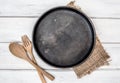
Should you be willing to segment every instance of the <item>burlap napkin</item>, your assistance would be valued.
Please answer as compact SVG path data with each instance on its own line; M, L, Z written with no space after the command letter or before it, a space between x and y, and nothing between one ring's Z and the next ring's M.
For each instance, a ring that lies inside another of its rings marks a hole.
M96 40L96 44L94 49L92 53L88 59L80 65L76 67L73 68L75 72L78 77L79 78L80 78L86 75L87 74L89 74L96 69L101 66L106 65L108 64L108 60L109 56L108 55L104 49L101 43L97 37Z
M109 61L107 60L110 58L104 49L101 43L98 38L99 37L96 37L96 41L95 48L94 47L93 51L88 59L84 62L76 67L73 68L73 69L76 74L78 78L80 78L86 75L91 73L92 72L96 69L100 67L101 66L108 64ZM73 7L79 10L80 8L79 7L74 5L74 1L71 2L66 6Z

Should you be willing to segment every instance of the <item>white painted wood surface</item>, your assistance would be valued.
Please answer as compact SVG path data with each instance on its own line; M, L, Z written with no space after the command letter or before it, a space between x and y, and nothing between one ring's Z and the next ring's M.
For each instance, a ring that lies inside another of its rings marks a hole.
M71 1L69 0L59 0L61 1L55 0L0 0L1 5L0 10L0 16L14 16L12 17L17 16L38 16L42 14L44 13L42 12L44 12L50 8L58 6L63 6L67 4L67 3ZM89 16L94 17L105 17L116 18L120 18L120 10L119 6L120 4L120 0L99 0L101 1L97 0L76 0L76 4L80 6L84 12L88 14Z
M47 80L48 83L119 83L120 81L119 82L120 76L120 71L114 70L114 74L113 71L103 71L99 70L101 71L96 71L91 74L92 75L87 75L86 77L79 79L77 79L75 73L71 71L66 71L62 70L64 71L47 71L49 72L55 76L57 78L53 81ZM42 83L39 80L39 78L37 72L33 70L22 70L18 71L6 70L5 71L3 70L1 71L0 72L0 79L1 83Z
M0 0L0 51L0 83L41 83L37 74L35 70L31 65L24 61L13 56L12 55L9 51L8 47L9 43L13 41L17 41L20 42L20 37L25 34L29 35L30 39L31 37L33 28L38 18L39 17L47 10L53 7L66 5L71 0ZM72 70L73 69L58 69L50 66L43 62L37 55L34 50L35 56L36 58L40 66L41 66L51 73L56 77L55 81L52 82L48 80L48 83L81 83L95 83L93 82L100 83L120 83L120 33L120 0L76 0L76 4L80 6L83 11L91 18L95 26L96 31L98 36L102 42L103 45L105 49L111 57L112 61L111 61L109 66L105 66L100 68L91 74L84 77L78 80L75 74Z
M33 69L33 67L27 62L23 60L13 56L9 51L8 47L9 45L9 43L0 43L0 47L2 48L0 51L1 55L0 56L0 60L1 66L0 64L0 69ZM115 69L120 68L120 61L119 63L120 55L119 57L120 53L120 44L103 44L104 47L111 57L112 61L111 61L109 66L102 67L102 69ZM35 57L37 60L39 65L46 69L57 69L48 65L39 58L35 52L34 51Z
M0 40L0 42L7 42L16 41L20 41L20 39L21 35L26 34L30 36L30 38L32 38L31 35L32 35L32 31L36 22L37 22L38 18L0 18L0 38L2 38L2 40ZM120 35L120 27L119 29L120 24L120 20L118 19L92 19L93 22L98 35L102 42L119 42L120 40L120 38L118 38ZM9 38L8 36L9 34Z
M77 79L75 73L71 71L66 71L62 70L64 71L47 71L49 72L55 76L57 78L53 81L47 80L48 83L119 83L120 81L119 82L120 76L120 71L115 70L111 71L110 70L104 71L96 71L91 74L92 75L87 75L86 77L79 79ZM42 83L39 80L39 78L37 72L33 70L23 70L19 71L5 70L5 71L3 70L1 71L0 72L0 79L1 83Z

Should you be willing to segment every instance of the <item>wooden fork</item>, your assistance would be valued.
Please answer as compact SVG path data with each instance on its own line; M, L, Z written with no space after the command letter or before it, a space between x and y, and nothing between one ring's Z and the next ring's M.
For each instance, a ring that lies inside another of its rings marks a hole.
M22 36L23 45L25 49L29 54L31 57L31 58L34 62L35 63L37 64L32 51L32 43L27 36L28 35L23 35L25 36ZM54 77L52 75L45 71L40 67L42 71L38 71L41 72L38 74L42 75L41 81L42 79L43 83L45 83L45 77L44 79L43 74L51 80L54 80ZM40 77L41 77L41 76L40 75Z
M23 45L23 46L29 55L33 62L37 64L34 56L32 50L32 44L28 37L26 35L22 37ZM42 82L42 83L46 83L46 81L42 73L43 72L39 72L37 69L39 75Z

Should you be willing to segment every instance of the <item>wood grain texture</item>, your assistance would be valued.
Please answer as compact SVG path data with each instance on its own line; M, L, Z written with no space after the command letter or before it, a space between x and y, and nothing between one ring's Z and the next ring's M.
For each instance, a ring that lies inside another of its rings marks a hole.
M2 40L0 40L0 42L8 42L17 41L21 41L21 36L25 34L27 34L31 39L32 37L32 32L36 22L39 19L37 18L0 18L0 38L2 38ZM120 27L119 29L120 24L120 20L118 19L92 19L93 22L95 26L96 31L98 35L98 36L102 42L120 42ZM9 38L8 36L9 34Z
M96 71L94 72L90 75L88 75L80 79L77 79L77 78L74 72L72 71L47 71L49 72L55 76L57 78L53 81L51 81L47 79L47 83L74 83L72 82L77 83L95 83L93 82L98 83L118 83L120 82L119 77L120 79L120 71L118 70L111 71L107 70L109 71ZM15 71L7 70L9 71L4 70L2 71L0 71L0 82L7 83L41 83L37 74L37 72L33 70L29 71L30 70L24 71L26 70L22 71Z
M17 0L13 1L9 0L0 0L0 16L11 16L15 17L16 16L40 16L44 12L49 9L55 7L60 6L64 6L69 2L71 1L69 0L48 0L50 1L46 0ZM103 17L108 18L120 18L120 0L99 0L101 1L95 0L76 0L76 4L80 6L83 11L91 17L100 17L98 18L102 17L103 19Z

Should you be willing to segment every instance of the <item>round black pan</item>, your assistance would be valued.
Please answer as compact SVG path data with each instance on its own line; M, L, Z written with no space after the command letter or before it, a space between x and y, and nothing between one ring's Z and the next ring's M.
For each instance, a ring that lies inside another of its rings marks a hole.
M94 28L92 23L86 15L80 11L77 10L72 8L66 7L59 7L51 9L42 15L37 22L34 28L33 33L33 42L35 49L38 54L44 61L53 66L57 67L66 68L75 66L81 63L86 60L92 51L94 46L95 40L95 33Z

